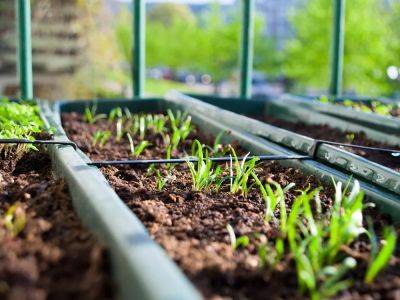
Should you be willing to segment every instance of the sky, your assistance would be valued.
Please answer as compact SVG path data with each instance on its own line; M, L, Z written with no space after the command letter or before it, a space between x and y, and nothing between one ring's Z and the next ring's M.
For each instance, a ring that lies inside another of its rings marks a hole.
M217 2L223 4L230 4L234 3L235 0L148 0L145 2L150 3L163 2L167 2L171 3L171 2L175 3L194 4L204 4L213 2ZM129 2L133 0L120 0L118 1L125 2Z

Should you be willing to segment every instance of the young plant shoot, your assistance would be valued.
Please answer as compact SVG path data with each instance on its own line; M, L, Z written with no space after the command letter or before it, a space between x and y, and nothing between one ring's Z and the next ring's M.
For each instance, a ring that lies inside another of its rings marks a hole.
M194 163L187 160L187 164L189 168L192 178L192 187L194 191L201 191L209 188L222 173L220 166L214 167L214 165L210 159L206 150L203 149L203 145L196 139L194 142L192 155L197 158L197 162Z
M93 124L97 121L101 119L103 119L107 117L105 114L96 114L97 108L96 104L95 106L94 104L91 108L87 107L85 108L84 115L85 121L89 123L89 124Z
M254 171L258 158L253 158L250 160L246 161L247 156L251 153L248 153L242 161L243 162L239 162L238 158L234 149L230 145L231 153L230 157L231 157L229 169L230 171L230 192L234 194L239 193L243 195L247 195L249 187L248 186L250 177L254 176Z

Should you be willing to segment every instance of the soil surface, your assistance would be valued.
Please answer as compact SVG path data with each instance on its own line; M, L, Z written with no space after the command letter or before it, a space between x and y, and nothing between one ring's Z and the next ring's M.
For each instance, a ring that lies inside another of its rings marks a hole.
M1 156L0 161L0 299L30 300L49 299L110 299L114 298L108 259L106 251L82 225L74 211L65 181L53 179L51 172L51 161L46 153L32 151L21 155L9 154L6 159ZM13 231L6 227L6 216L11 206L16 208L14 215L15 224L19 220L25 219L26 224L16 236Z
M158 167L164 176L168 176L169 180L162 191L157 190L156 176L149 174L146 167L102 167L102 171L121 198L143 222L151 235L169 254L207 299L299 299L308 298L298 292L295 267L290 257L286 257L278 266L275 271L260 269L257 252L256 241L248 247L233 252L226 227L228 223L233 227L237 236L247 235L256 240L255 234L263 234L270 239L276 238L278 233L276 224L264 224L264 203L257 189L252 188L247 196L236 195L229 192L228 184L222 185L220 191L194 192L189 171L185 165L177 165L169 175L164 165ZM386 271L381 274L373 285L367 286L362 283L367 263L365 257L369 249L364 240L359 240L347 251L352 253L358 261L358 269L351 274L355 281L354 287L340 294L337 298L348 299L394 299L400 295L400 260L395 256ZM103 119L93 125L85 123L80 115L73 113L62 116L64 126L69 136L92 160L115 159L129 159L129 146L125 138L118 142L114 134L104 147L92 147L92 135L99 129L115 131L115 125ZM296 188L318 187L322 184L313 176L306 176L298 170L291 168L284 168L273 162L258 164L257 174L262 181L270 178L285 186L292 182L296 183L296 187L285 195L288 209L297 195ZM156 136L149 135L145 137L153 144L143 152L142 158L165 157L165 150ZM333 188L325 186L320 196L324 212L332 204ZM385 224L390 223L389 218L370 208L377 231ZM201 138L200 134L195 132L174 156L183 156L194 137ZM135 145L139 140L135 137ZM209 140L204 137L203 142Z
M364 132L353 133L353 132L339 130L328 125L313 125L300 122L295 123L268 116L261 119L263 122L298 133L316 139L326 140L335 142L346 143L371 147L387 148L388 149L400 150L400 146L394 146L370 140ZM400 173L400 160L398 157L394 157L388 153L385 153L376 151L352 148L346 148L346 150L372 161L388 167Z

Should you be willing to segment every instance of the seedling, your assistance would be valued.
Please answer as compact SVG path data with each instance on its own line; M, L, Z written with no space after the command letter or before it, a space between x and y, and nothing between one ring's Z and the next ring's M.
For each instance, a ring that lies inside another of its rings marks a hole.
M37 106L26 102L18 103L9 101L8 99L0 99L0 138L17 138L33 140L35 134L42 132L44 128L44 125L39 115L39 110ZM0 145L0 153L6 157L11 150L19 155L30 149L37 150L35 146L27 144L14 146L15 145Z
M186 114L188 113L183 113L179 111L177 112L175 117L171 110L168 110L167 113L168 113L169 119L171 126L172 132L172 136L176 135L175 139L178 140L178 139L184 141L190 133L192 129L191 121L191 117Z
M235 194L240 193L243 195L247 195L248 191L248 183L249 179L254 173L254 169L255 169L258 158L253 158L250 160L246 161L247 156L251 153L249 153L245 156L242 162L239 162L238 158L234 149L230 146L232 154L229 156L231 157L229 169L230 171L230 192Z
M348 247L363 234L367 234L370 238L372 247L370 263L364 279L367 284L371 283L377 275L388 263L396 245L397 238L394 229L390 228L384 229L384 239L379 252L376 237L372 229L368 232L363 226L362 217L363 201L363 194L360 190L359 182L355 181L351 190L347 192L349 184L342 190L342 183L334 183L336 193L333 206L323 214L319 196L320 188L301 190L299 195L294 200L288 216L283 195L293 187L293 183L284 188L270 180L264 187L256 175L252 176L260 187L261 193L266 200L266 215L268 219L274 218L273 213L280 203L280 213L279 236L273 241L268 241L267 237L259 234L258 254L261 267L269 267L274 269L284 256L286 248L290 251L286 257L292 258L296 265L298 283L301 292L310 294L311 299L325 299L333 296L352 285L352 280L347 277L348 271L356 266L356 262L354 258L346 256L343 247ZM228 226L227 229L230 236L232 248L236 249L237 241L232 228Z
M154 133L163 135L166 129L165 127L167 120L165 116L161 115L147 115L146 121L147 123L147 127L151 129Z
M103 119L107 117L105 114L96 114L97 108L96 104L95 106L94 104L91 108L87 107L85 108L84 115L85 121L89 123L89 124L93 124L97 121L101 119Z
M361 102L357 102L347 99L343 101L343 105L349 107L350 107L356 110L370 113L372 112L376 113L380 115L389 116L391 116L392 112L395 108L395 106L391 104L387 104L377 101L371 101L370 105L367 105Z
M12 236L17 236L22 232L25 227L26 223L26 215L25 211L19 203L15 203L14 205L10 206L6 213L5 214L3 220L4 224L8 231Z
M229 234L231 245L232 249L235 250L239 248L240 247L246 247L249 245L250 241L248 236L241 236L237 238L234 231L233 227L229 224L227 224L226 228Z
M127 132L127 137L129 141L130 147L130 151L132 156L134 157L138 157L150 144L149 142L145 140L140 142L139 145L135 146L132 138L130 134L128 133Z
M123 120L122 118L118 118L117 122L116 123L116 141L119 142L120 142L124 133L123 126Z
M346 134L346 142L351 143L353 143L355 139L355 134L353 133L348 133L350 134Z
M192 178L192 188L196 191L200 191L209 188L214 181L219 177L222 172L220 167L218 165L215 169L212 162L209 158L207 151L204 152L202 144L197 140L195 140L193 149L194 151L194 155L198 161L194 163L187 160L187 164L189 168Z
M264 219L266 223L270 221L274 217L274 213L278 204L283 204L283 207L281 207L281 223L282 225L286 223L286 211L284 203L285 199L285 194L296 185L293 183L288 184L284 189L276 182L270 179L268 184L263 185L257 176L252 172L252 176L259 187L261 192L261 194L264 200L266 209L265 210L265 215ZM272 188L270 184L271 184L276 188L274 192Z
M96 131L92 138L92 146L94 147L98 145L101 147L105 147L104 146L112 135L111 131Z
M112 122L116 119L121 119L123 117L123 113L121 108L119 107L112 109L109 114L108 119L108 120ZM128 111L130 114L129 110Z
M369 266L365 277L365 281L368 285L373 282L379 272L386 267L390 260L391 256L392 256L396 246L397 236L395 230L392 228L384 228L384 239L382 242L382 246L381 250L377 253L372 252L370 265ZM373 238L376 238L375 234L372 234Z
M140 116L139 119L139 136L141 140L143 140L145 136L146 132L146 127L145 116Z
M157 184L157 189L158 191L162 191L164 187L168 181L168 178L167 177L163 177L160 172L160 170L157 170L156 173L157 179L156 186Z

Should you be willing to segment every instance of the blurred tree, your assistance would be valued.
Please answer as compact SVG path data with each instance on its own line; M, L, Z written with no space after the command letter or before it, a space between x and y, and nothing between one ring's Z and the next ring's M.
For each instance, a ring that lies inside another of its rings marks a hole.
M396 1L398 2L392 2L391 11L391 27L394 32L394 36L390 42L389 45L390 48L395 54L392 61L391 60L391 65L396 66L400 73L400 31L398 30L400 27L400 2ZM393 89L394 92L399 93L400 91L400 75L396 80L392 80L391 82Z
M346 11L344 69L344 88L348 91L353 90L363 94L374 95L390 92L391 86L387 80L386 71L394 55L392 49L388 46L393 39L393 32L390 22L389 11L384 8L382 1L374 0L352 0L346 2ZM305 6L297 11L291 20L295 30L295 37L288 42L286 49L285 71L286 76L296 81L299 87L303 89L307 87L326 90L329 85L330 52L332 21L332 0L309 0Z
M161 23L166 26L170 26L176 19L179 19L186 23L195 23L196 21L195 17L190 9L187 5L171 3L161 3L156 5L149 10L147 17L150 22Z
M240 46L241 18L237 13L223 13L219 5L213 3L212 8L197 19L187 7L183 9L181 4L155 5L149 12L149 16L147 20L146 37L146 64L150 67L158 67L163 66L175 69L181 69L194 72L211 74L214 84L218 85L221 81L233 75L238 66ZM270 74L277 74L278 58L274 43L263 35L263 21L261 17L257 16L255 23L255 67ZM132 31L130 12L124 10L119 17L115 29L115 35L120 50L127 61L132 61Z

